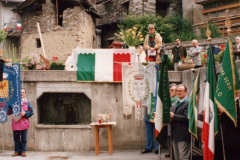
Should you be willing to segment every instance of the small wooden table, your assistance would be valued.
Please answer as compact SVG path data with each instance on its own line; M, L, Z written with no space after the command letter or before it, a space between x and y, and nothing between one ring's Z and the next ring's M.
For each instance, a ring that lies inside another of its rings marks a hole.
M106 122L99 124L98 122L94 122L90 124L90 126L94 126L95 132L95 154L98 155L100 151L99 146L99 128L107 128L108 130L108 140L109 150L109 154L110 156L113 152L112 139L112 125L114 125L115 127L116 123L117 122Z

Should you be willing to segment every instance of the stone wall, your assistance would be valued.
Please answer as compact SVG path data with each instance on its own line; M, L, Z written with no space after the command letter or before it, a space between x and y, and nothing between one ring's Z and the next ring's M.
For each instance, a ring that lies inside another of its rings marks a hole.
M98 119L98 114L108 112L112 115L111 119L117 123L113 128L113 150L138 150L140 147L140 140L143 139L142 148L144 148L146 143L144 121L138 121L134 118L135 113L133 108L133 114L126 119L123 114L122 83L96 83L76 82L76 72L72 71L42 71L34 70L32 71L21 71L21 79L23 82L23 87L26 88L26 96L33 106L34 114L30 119L30 128L28 131L28 139L27 150L46 151L81 151L94 150L94 129L89 124L65 125L44 125L39 123L39 107L37 101L44 93L84 93L91 101L91 122L96 122ZM11 128L11 119L10 116L8 121L5 125L5 149L12 150L14 146L12 129ZM107 135L107 129L100 129L100 150L108 150ZM169 72L169 76L170 82L180 83L182 78L181 75L182 72ZM140 134L141 130L143 134L141 138ZM0 130L2 130L2 125L0 125Z
M144 120L140 122L140 121L135 120L134 108L132 115L127 118L123 116L122 91L122 83L112 83L76 82L76 72L72 71L42 71L34 70L32 71L21 71L21 79L23 82L23 86L27 91L26 97L31 103L34 110L34 114L30 119L30 128L28 131L28 139L27 150L44 151L81 151L94 150L94 129L88 125L76 124L78 125L44 125L39 123L39 106L37 106L37 100L45 93L84 93L91 101L91 122L96 122L99 113L104 113L109 112L112 116L112 121L116 121L116 126L113 126L113 150L138 150L140 147L140 142L142 138L142 148L144 148L146 142ZM189 97L192 89L192 81L193 73L189 70L181 72L169 71L169 81L177 84L182 83L186 85L188 89L188 95ZM11 127L11 120L10 116L8 122L4 124L5 128L5 148L11 150L14 148L13 135ZM200 70L200 96L198 112L203 111L203 97L205 88L206 72L206 67L202 67ZM108 150L107 135L107 129L100 129L100 150ZM240 73L240 61L237 61L238 73ZM217 64L216 68L218 74L221 66ZM203 125L199 122L199 128ZM141 138L140 132L144 133ZM2 125L0 125L0 130L2 130Z
M23 13L22 18L22 28L23 34L28 33L34 33L38 30L36 30L36 25L37 21L40 25L41 29L42 32L51 31L56 25L56 9L55 4L51 3L46 3L41 5L42 9L36 10L38 11L25 12Z
M39 36L36 25L37 22L39 22L42 33L43 42L47 58L50 59L54 56L58 56L61 60L66 61L67 57L71 55L73 49L77 47L82 48L96 48L96 42L95 25L93 20L90 14L86 13L80 6L74 6L74 8L67 8L63 13L63 26L56 26L56 16L55 5L51 3L42 4L42 14L34 17L34 13L29 14L24 12L22 19L23 19L23 33L21 39L21 53L22 57L27 54L32 53L37 53L42 54L42 48L37 48L37 44L36 40Z

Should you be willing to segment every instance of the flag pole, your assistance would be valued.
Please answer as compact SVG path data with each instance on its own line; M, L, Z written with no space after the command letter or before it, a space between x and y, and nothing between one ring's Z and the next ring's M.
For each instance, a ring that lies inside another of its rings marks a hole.
M143 127L142 129L142 123L140 119L140 129L141 127L140 131L141 129L140 134L140 154L142 154L142 131Z
M161 160L161 146L159 144L159 160Z
M2 123L3 128L2 133L2 141L3 143L2 142L3 152L3 158L4 156L4 123Z
M169 151L170 155L170 160L173 160L173 151L172 153L173 149L172 138L171 128L171 124L170 127L170 144L169 149L170 147L170 153Z
M225 26L229 29L227 29L228 36L230 36L231 28L231 21L228 16L228 14L227 14L225 22ZM225 151L224 143L223 134L222 127L222 123L220 120L220 124L221 136L222 142L223 156L224 160L226 160Z
M193 154L193 137L191 133L191 143L190 141L191 145L190 143L191 147L191 151L190 160L192 160ZM192 83L194 83L194 80L196 69L194 69L192 68L191 70L193 74L192 75ZM192 90L193 90L193 89L192 88ZM193 107L194 107L194 106L193 105Z
M223 156L224 160L226 160L225 151L224 142L222 128L222 122L220 120L220 126L221 134L222 144L223 152Z

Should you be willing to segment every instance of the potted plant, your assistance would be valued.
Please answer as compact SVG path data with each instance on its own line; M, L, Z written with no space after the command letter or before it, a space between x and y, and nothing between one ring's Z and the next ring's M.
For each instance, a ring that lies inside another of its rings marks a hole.
M185 57L187 58L183 57L182 57L179 63L178 67L182 70L187 70L195 67L195 65L192 59L191 60L189 56Z
M40 69L41 68L43 64L42 60L39 55L38 55L35 53L30 53L30 54L26 56L22 59L21 59L20 63L24 64L23 65L23 69L26 69L31 70L36 69L36 67Z
M51 70L64 70L65 66L63 63L63 61L60 61L58 57L53 57L51 63Z
M119 36L129 47L133 47L137 46L141 44L143 44L144 39L142 34L140 30L140 29L135 26L132 27L134 28L130 28L126 30L122 29L120 29L120 36Z

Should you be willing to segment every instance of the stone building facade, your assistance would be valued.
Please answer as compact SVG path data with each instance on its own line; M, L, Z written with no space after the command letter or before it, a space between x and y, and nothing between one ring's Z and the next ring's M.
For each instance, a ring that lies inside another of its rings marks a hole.
M182 4L183 8L183 16L188 19L191 19L196 30L199 31L201 27L203 27L207 21L213 23L217 25L220 32L225 36L227 36L227 32L226 31L227 29L224 24L225 24L226 17L227 13L229 17L232 22L232 30L233 30L232 34L239 34L240 30L240 14L239 16L240 8L240 4L239 0L233 0L229 1L223 0L183 0Z
M58 4L52 0L47 0L44 4L42 1L35 0L31 1L27 1L18 7L18 12L21 13L22 19L21 51L22 57L27 54L31 53L35 53L42 54L42 46L37 45L37 41L40 37L38 32L36 23L39 22L42 34L43 42L47 58L50 59L54 56L58 56L60 60L66 60L69 55L71 55L73 49L77 47L82 48L95 48L96 46L95 19L98 15L90 9L88 9L92 6L85 1L81 4L77 1L73 0L69 1L57 0Z
M96 22L96 26L97 28L102 30L101 37L101 43L102 41L101 47L103 48L107 48L114 41L115 37L114 38L114 33L117 33L118 29L118 25L124 24L123 23L123 21L126 15L134 15L153 14L157 14L163 17L167 15L167 14L171 14L181 12L182 6L181 4L181 0L92 0L92 4L97 11L102 17L102 18L97 20Z

